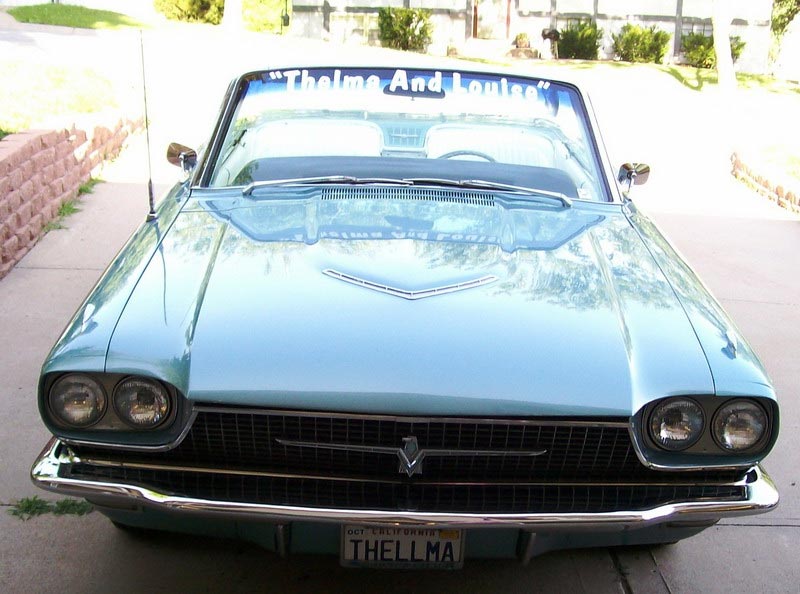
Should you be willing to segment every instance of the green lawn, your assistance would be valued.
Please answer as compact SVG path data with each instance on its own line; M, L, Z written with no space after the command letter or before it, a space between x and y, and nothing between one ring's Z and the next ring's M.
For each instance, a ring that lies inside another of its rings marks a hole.
M10 8L7 12L19 22L52 25L76 28L99 29L146 28L144 24L128 16L115 12L91 9L80 6L61 4L41 4Z
M664 66L660 65L653 66L667 73L689 89L700 91L708 85L718 85L718 75L715 69L707 69L673 65ZM791 93L800 94L800 84L785 81L766 75L742 73L736 74L739 89L761 89L777 93Z
M568 70L583 70L607 68L617 70L629 70L633 76L637 70L646 69L655 69L669 75L686 87L692 90L699 91L707 90L719 84L717 70L678 65L662 65L624 62L620 61L558 60L543 60L530 62L534 64L539 63L543 65L561 67ZM782 80L766 75L743 73L736 73L738 88L746 90L759 89L777 93L800 95L800 84ZM494 63L490 60L475 60L488 63ZM502 64L514 65L514 62L509 61Z
M0 132L10 133L44 125L61 116L99 111L117 105L113 84L87 68L34 64L22 61L14 62L0 61L0 80L14 82L0 85Z

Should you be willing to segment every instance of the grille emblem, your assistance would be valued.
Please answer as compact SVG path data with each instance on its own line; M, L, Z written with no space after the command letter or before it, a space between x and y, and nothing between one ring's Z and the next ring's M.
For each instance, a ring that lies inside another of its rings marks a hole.
M529 457L538 456L546 453L547 449L529 450L480 450L419 448L418 439L414 436L402 437L403 447L367 446L369 445L297 441L278 438L277 442L286 447L310 448L364 453L393 454L398 458L399 464L398 473L405 473L410 477L416 474L422 474L422 468L423 460L428 457L483 456L520 456Z
M422 473L422 462L426 454L424 450L419 449L418 441L415 436L403 437L404 446L402 450L398 450L399 465L398 472L406 472L408 476Z

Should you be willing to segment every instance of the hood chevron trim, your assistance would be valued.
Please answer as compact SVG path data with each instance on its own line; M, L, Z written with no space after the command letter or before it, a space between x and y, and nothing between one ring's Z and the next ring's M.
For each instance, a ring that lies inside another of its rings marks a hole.
M351 275L331 269L326 269L321 272L327 276L358 286L409 300L414 300L451 293L487 285L497 281L498 277L490 275L459 283L419 290L400 289Z

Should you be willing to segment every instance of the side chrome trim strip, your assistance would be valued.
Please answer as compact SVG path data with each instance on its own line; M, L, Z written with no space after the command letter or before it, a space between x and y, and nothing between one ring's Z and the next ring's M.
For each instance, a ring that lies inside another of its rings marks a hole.
M415 474L421 474L423 462L426 457L441 457L478 456L501 457L509 456L528 457L538 456L546 453L547 449L528 450L524 451L514 450L483 450L420 448L416 436L403 437L404 447L393 447L340 443L331 443L288 440L279 438L274 440L286 447L304 448L365 453L372 453L394 455L399 459L399 472L405 472L409 477Z
M271 520L276 522L313 521L341 523L348 522L370 525L421 526L444 526L456 528L503 527L538 528L542 530L572 530L589 528L599 530L622 530L673 521L687 521L714 520L724 517L751 515L770 511L778 505L779 497L773 481L759 466L753 466L746 479L738 483L746 489L746 499L741 501L700 501L670 504L643 511L622 511L598 513L522 514L435 513L429 512L332 509L216 501L171 495L131 484L61 478L59 474L60 465L72 463L61 442L54 437L38 457L31 471L31 478L35 486L57 493L88 498L113 498L170 511L245 519Z
M75 456L68 448L61 456L62 461L66 459L72 464L83 464L108 468L124 468L170 472L188 472L200 474L213 474L237 476L318 480L336 482L375 483L404 485L408 484L407 480L399 478L395 480L384 478L379 479L350 476L341 476L305 474L206 467L194 467L179 465L146 463L140 462L123 462ZM537 481L504 481L498 480L489 482L467 481L433 481L417 480L416 484L435 487L442 486L503 486L510 485L524 487L541 487L552 486L552 483ZM646 482L638 481L616 482L593 481L589 482L571 481L560 481L557 485L565 487L668 487L680 486L685 483L665 482ZM748 483L705 482L704 486L714 487L725 486L740 486Z
M364 279L331 269L324 269L322 273L332 278L339 280L361 287L409 300L416 300L460 291L482 286L496 282L499 278L493 275L486 276L460 283L420 290L410 290L397 288Z
M546 418L532 419L507 418L433 417L418 417L375 414L359 414L313 411L299 411L276 409L245 408L195 404L185 425L175 440L166 444L154 445L126 444L111 442L74 439L61 437L61 441L70 445L106 448L116 450L152 452L161 452L173 449L181 444L191 429L199 412L260 415L281 415L303 417L318 417L388 421L398 421L414 423L443 423L502 424L536 426L612 427L623 428L628 427L628 422L616 421L546 420Z
M277 443L286 446L305 448L348 451L364 453L375 453L400 455L408 453L402 447L396 447L370 446L366 445L319 442L299 441L276 438ZM506 456L535 457L547 453L547 449L529 450L490 450L446 449L427 448L415 450L428 456L435 457L480 456L502 457ZM407 454L405 460L410 461Z

